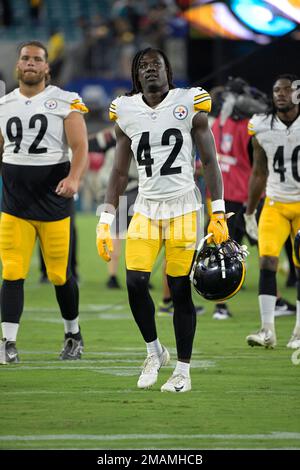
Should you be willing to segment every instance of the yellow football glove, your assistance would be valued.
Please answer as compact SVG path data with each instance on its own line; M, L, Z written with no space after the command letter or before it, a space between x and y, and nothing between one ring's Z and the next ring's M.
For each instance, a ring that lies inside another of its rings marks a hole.
M111 236L110 229L110 225L108 224L102 223L98 223L96 230L97 238L96 237L96 242L98 253L101 258L107 262L111 260L110 252L114 251L113 250L113 242Z
M215 244L219 244L228 240L229 236L228 228L226 219L229 218L223 213L212 213L209 225L208 226L207 233L212 233L212 236L207 240L207 244L208 243L214 242Z

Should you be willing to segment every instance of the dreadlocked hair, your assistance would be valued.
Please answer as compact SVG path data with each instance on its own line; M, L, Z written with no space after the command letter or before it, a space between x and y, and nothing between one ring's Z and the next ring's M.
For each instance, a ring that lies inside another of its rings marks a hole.
M277 113L274 103L273 98L271 98L270 102L271 104L269 108L266 113L266 117L271 116L272 116L271 123L271 129L273 129L274 121L276 117L276 111ZM287 74L282 74L276 77L273 83L273 86L278 80L283 79L285 79L290 81L292 83L295 81L299 80L299 78L297 75L293 74Z
M173 74L171 65L165 53L161 50L156 48L149 47L144 49L137 52L133 59L132 63L131 72L132 84L132 88L130 92L126 93L126 96L131 96L138 93L142 91L141 85L138 79L138 71L140 62L143 56L149 52L155 52L161 55L164 60L167 72L168 84L170 89L176 88L172 81L173 79Z

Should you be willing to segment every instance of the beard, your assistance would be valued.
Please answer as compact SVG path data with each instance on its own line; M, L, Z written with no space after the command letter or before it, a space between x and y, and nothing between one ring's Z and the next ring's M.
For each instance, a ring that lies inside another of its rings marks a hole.
M290 111L296 107L297 106L293 103L290 103L284 106L281 106L279 107L275 105L276 112L279 112L286 113Z
M33 72L29 74L18 69L17 72L17 76L18 80L24 84L29 86L33 86L45 81L45 74L42 72Z

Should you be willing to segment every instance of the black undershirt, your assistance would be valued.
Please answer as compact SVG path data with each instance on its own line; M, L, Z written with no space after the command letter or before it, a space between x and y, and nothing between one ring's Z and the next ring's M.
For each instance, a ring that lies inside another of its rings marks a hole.
M71 215L73 210L73 198L65 198L56 194L55 191L58 183L69 174L70 166L70 162L60 163L60 164L41 166L17 165L5 163L2 164L2 178L3 182L2 193L2 204L1 211L22 218L27 219L45 221L51 221L60 220Z

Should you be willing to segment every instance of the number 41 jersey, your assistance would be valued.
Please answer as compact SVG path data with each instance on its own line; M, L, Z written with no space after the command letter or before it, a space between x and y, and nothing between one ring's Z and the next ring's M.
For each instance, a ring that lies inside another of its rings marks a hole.
M194 147L191 133L193 117L200 111L209 112L211 107L211 100L209 95L203 88L192 88L188 89L176 88L169 91L166 97L154 108L147 105L141 93L130 96L121 96L114 100L110 107L110 119L117 122L120 128L131 139L131 146L137 165L139 177L139 193L146 199L162 201L178 197L192 190L195 185L194 180Z

